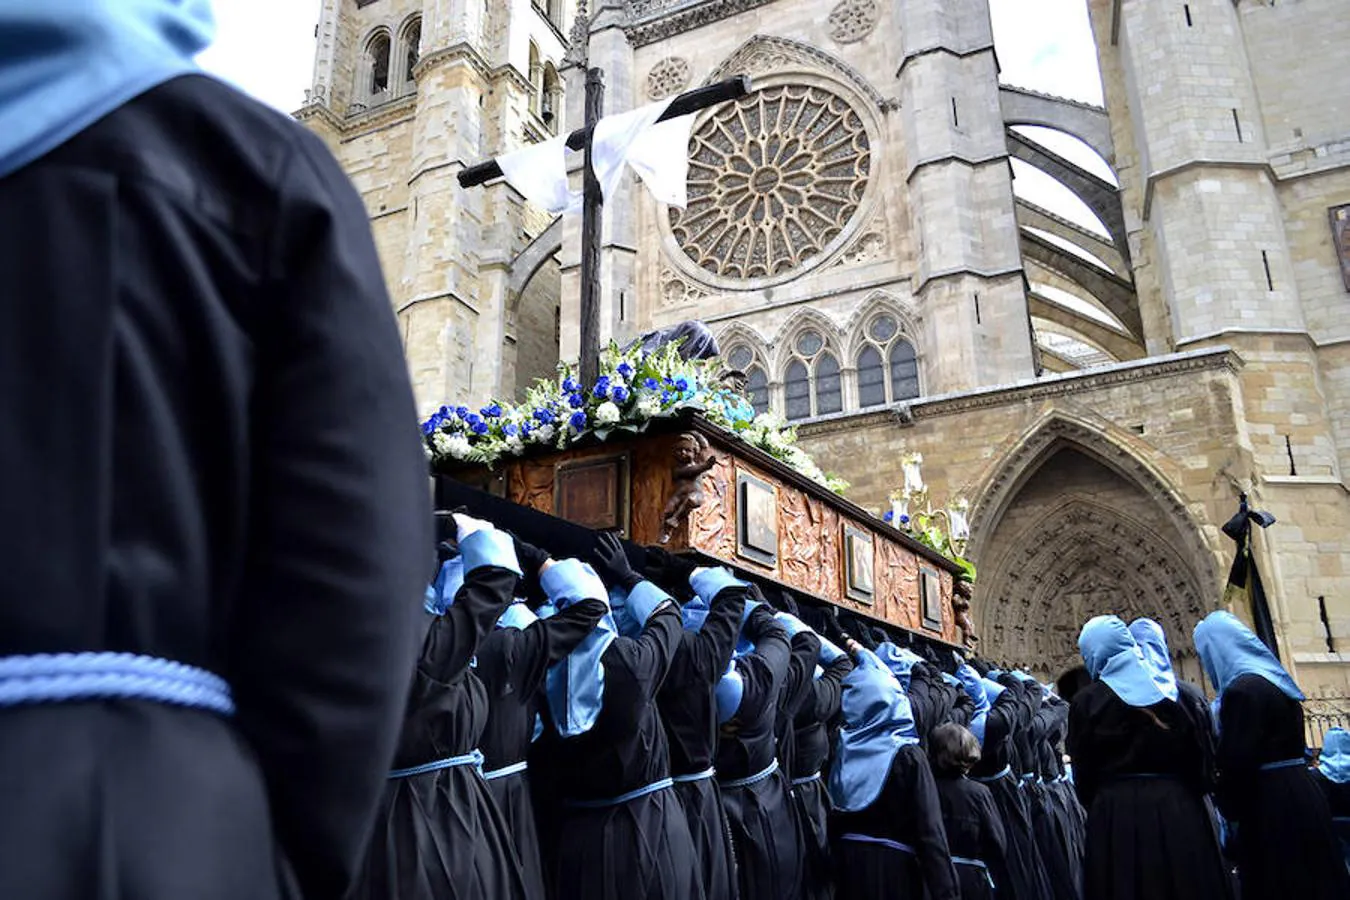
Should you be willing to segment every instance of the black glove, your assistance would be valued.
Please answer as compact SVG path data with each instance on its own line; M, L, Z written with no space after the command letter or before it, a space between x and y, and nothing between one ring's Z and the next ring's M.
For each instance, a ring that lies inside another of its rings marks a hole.
M873 627L871 630L871 637L874 645L872 649L881 644L887 642L892 642L891 635L884 629L880 627Z
M697 563L693 560L682 556L675 555L657 547L645 547L646 558L642 568L648 580L654 582L673 597L684 599L692 598L692 589L689 584L690 577L697 567Z
M838 617L838 610L832 605L828 605L824 608L821 621L822 627L821 632L824 636L841 649L848 638L843 629Z
M515 533L507 532L512 537L518 561L527 578L537 577L539 571L542 567L552 556L548 552L522 540Z
M625 549L616 534L605 532L598 536L592 559L596 570L608 584L630 590L645 579L631 568Z

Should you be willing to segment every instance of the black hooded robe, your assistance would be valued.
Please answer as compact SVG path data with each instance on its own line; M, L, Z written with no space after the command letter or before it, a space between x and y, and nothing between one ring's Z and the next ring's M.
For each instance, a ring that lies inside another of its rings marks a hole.
M937 787L927 759L918 745L910 744L897 749L881 791L871 805L857 812L834 814L831 824L836 878L836 896L842 900L960 900L959 882L950 855ZM867 838L871 840L850 839L849 835Z
M1081 896L1082 870L1081 849L1069 813L1056 796L1055 783L1058 769L1051 770L1047 760L1050 744L1056 733L1067 728L1068 706L1062 702L1054 706L1040 696L1039 685L1028 683L1037 693L1036 700L1039 706L1028 729L1030 740L1027 750L1030 769L1022 774L1022 784L1029 801L1035 837L1056 900L1078 900Z
M393 751L426 618L420 603L432 560L431 509L406 366L363 205L321 140L298 124L212 78L185 75L146 91L0 182L0 400L5 426L0 432L0 656L107 651L149 655L203 668L223 677L234 693L234 717L141 700L94 700L0 708L0 898L79 898L117 896L155 900L342 896L355 879Z
M1329 900L1350 897L1350 880L1326 799L1303 760L1304 728L1301 704L1257 674L1238 676L1223 692L1220 705L1218 753L1219 789L1216 795L1220 809L1237 833L1232 845L1238 866L1242 900L1273 900L1296 897L1300 900Z
M714 689L730 661L735 646L748 589L735 584L718 592L711 602L709 612L699 632L684 630L657 701L668 741L671 776L676 779L675 791L685 812L706 900L733 900L736 896L736 867L720 791L713 775L697 777L712 770L717 731Z
M1326 798L1333 820L1333 826L1340 840L1347 866L1350 867L1350 782L1335 782L1328 778L1321 771L1313 770L1313 777Z
M794 814L790 804L786 773L769 768L777 763L775 732L778 695L786 679L790 661L790 647L785 629L776 620L767 604L753 609L742 630L745 637L755 644L755 651L736 660L743 682L743 695L736 714L722 726L715 759L737 863L740 900L797 900L801 879L801 847ZM733 782L756 778L753 783L737 785Z
M1231 897L1231 886L1204 800L1210 763L1205 756L1205 738L1183 705L1166 699L1145 709L1127 705L1106 683L1098 681L1077 692L1071 705L1067 745L1073 761L1075 786L1088 815L1084 868L1084 896L1090 900L1188 900Z
M1005 833L1008 871L1007 884L998 886L1001 894L1011 900L1050 900L1052 893L1035 838L1029 806L1012 769L1015 731L1021 726L1026 708L1017 692L1007 688L993 703L987 715L980 762L971 770L970 777L988 788L999 811Z
M483 770L488 787L510 829L529 900L544 900L545 884L528 774L525 764L541 702L541 693L548 667L566 656L592 631L606 612L606 605L600 600L583 600L546 619L536 620L523 629L498 627L484 637L476 655L475 672L488 691L488 714L479 747L484 757Z
M936 775L936 782L948 844L959 883L961 900L995 900L997 887L1008 883L1005 834L997 807L987 787L957 774Z
M684 631L679 610L672 601L652 611L639 638L616 637L603 654L604 678L603 709L589 732L563 739L549 722L530 756L532 771L561 796L557 811L555 847L544 856L552 860L550 897L560 900L627 900L636 896L653 900L699 900L702 896L692 841L682 806L671 786L618 803L615 799L669 779L669 754L656 700Z
M375 832L369 845L362 878L349 900L526 900L526 887L509 828L476 765L459 765L388 779ZM469 572L453 603L444 614L432 619L411 687L406 713L393 768L406 769L472 753L477 747L488 717L488 691L469 665L479 644L511 600L518 579L513 571L484 565Z
M853 660L842 654L826 668L820 678L814 679L811 691L799 709L794 724L795 749L792 759L794 769L789 771L791 791L802 831L803 849L803 900L828 900L834 895L828 828L830 801L826 787L824 770L829 756L832 731L837 726L841 708L842 680L853 668Z

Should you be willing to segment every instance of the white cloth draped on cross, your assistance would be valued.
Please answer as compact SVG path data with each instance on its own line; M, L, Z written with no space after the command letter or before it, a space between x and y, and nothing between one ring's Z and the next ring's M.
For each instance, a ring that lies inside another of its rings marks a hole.
M592 132L592 167L606 201L615 194L626 165L635 172L658 201L684 209L687 202L688 144L694 116L689 115L658 122L672 101L667 99L628 112L601 118ZM496 158L505 179L528 200L554 214L579 214L582 206L581 192L569 189L567 176L565 135Z

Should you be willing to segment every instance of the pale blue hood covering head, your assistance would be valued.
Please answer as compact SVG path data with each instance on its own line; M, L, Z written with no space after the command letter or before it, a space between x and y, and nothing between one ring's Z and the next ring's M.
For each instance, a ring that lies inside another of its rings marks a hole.
M737 669L735 660L731 660L728 665L726 671L715 687L715 698L717 710L716 720L719 726L733 718L736 714L743 698L744 688L743 678Z
M974 703L974 711L967 726L983 746L988 713L992 705L983 680L975 669L967 663L962 663L958 668L955 676L964 691Z
M1319 759L1318 770L1332 782L1340 784L1350 782L1350 731L1338 727L1328 730L1324 736L1322 749Z
M914 652L886 640L877 646L875 654L899 682L903 690L908 691L910 687L913 666L924 662L923 658Z
M1174 679L1161 677L1161 673L1148 663L1124 622L1118 616L1098 616L1088 621L1082 630L1078 643L1088 673L1093 679L1103 681L1124 702L1133 707L1147 707L1167 699L1175 701L1179 697Z
M1160 623L1148 618L1140 618L1130 623L1129 629L1146 660L1162 680L1159 687L1164 687L1167 680L1175 681L1174 670L1165 632Z
M209 0L0 0L0 178L53 150L129 100L174 77L199 70L194 58L211 43L215 28Z
M1194 632L1194 641L1204 669L1221 701L1223 694L1232 682L1243 675L1253 674L1263 677L1292 699L1301 701L1306 698L1295 682L1270 651L1250 629L1232 614L1225 611L1215 611L1196 625Z
M457 555L443 562L434 583L428 587L424 607L428 613L438 616L443 615L453 604L465 580L464 562L462 556Z
M571 737L585 733L593 727L603 709L604 691L604 674L603 655L618 634L612 613L607 612L591 633L565 658L549 668L545 685L547 704L553 722L560 736ZM551 603L560 611L585 599L607 600L607 589L590 566L572 558L552 565L540 575L540 582Z
M882 791L896 753L904 746L918 744L919 739L909 701L899 683L886 665L871 651L862 649L855 656L856 666L842 681L842 722L831 763L827 788L835 809L842 812L857 812L870 806Z
M540 618L534 612L530 610L523 599L517 598L507 608L498 619L496 623L496 628L513 628L519 630L523 630Z

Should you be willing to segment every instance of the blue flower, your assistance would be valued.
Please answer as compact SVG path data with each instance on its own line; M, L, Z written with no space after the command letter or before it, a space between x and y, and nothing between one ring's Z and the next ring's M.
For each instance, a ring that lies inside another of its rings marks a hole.
M570 377L565 378L562 384L562 387L565 392L572 393L578 392L581 388L578 382L574 378Z
M568 398L570 407L574 409L581 409L585 404L585 400L579 393L573 393Z
M676 380L674 384L675 389L682 393L689 391L689 382L683 377Z
M451 415L451 411L449 407L443 404L435 415L443 418L447 418Z
M423 435L431 435L439 427L440 421L439 416L434 416L425 421L422 426Z
M542 408L534 411L533 418L542 424L548 425L556 421L556 416L550 409Z
M513 423L508 423L503 426L503 434L507 436L517 436L520 432L519 426Z
M482 420L479 415L473 413L469 413L466 415L462 416L465 422L475 429L477 425L482 423Z
M887 510L882 517L884 522L891 523L894 518L894 510Z
M527 437L531 434L533 430L531 425L527 422L522 424L521 429L521 433L523 437Z
M900 518L900 523L903 525L907 525L911 521L910 516L906 515L902 515Z
M626 379L631 377L634 373L633 367L628 362L622 362L617 368L617 373Z
M606 376L602 376L598 378L593 390L593 395L598 398L605 398L609 394L610 388L610 379Z
M643 387L649 390L655 391L659 388L660 384L657 379L650 377L643 380Z
M462 420L467 420L470 415L470 411L464 406L458 406L455 410L455 415Z
M669 403L673 400L673 395L668 391L663 391L661 395L661 403L664 405Z
M489 419L500 418L502 414L502 408L499 403L493 402L488 406L479 411L484 417Z
M615 386L611 393L611 398L616 404L625 402L628 398L629 394L628 390L622 386Z
M489 427L487 423L480 420L472 425L471 429L475 435L484 435L488 433Z
M569 420L569 425L575 430L579 432L585 428L587 423L587 417L585 411L578 411L573 413Z

